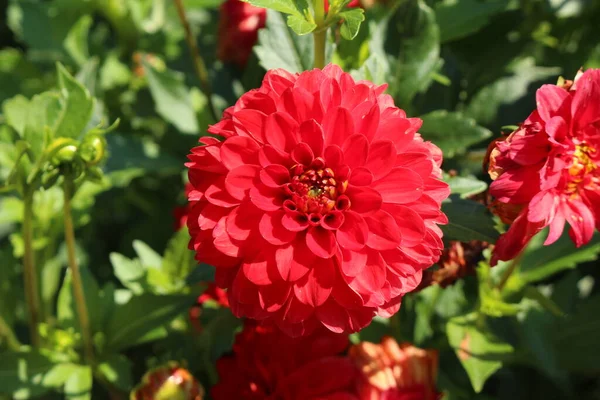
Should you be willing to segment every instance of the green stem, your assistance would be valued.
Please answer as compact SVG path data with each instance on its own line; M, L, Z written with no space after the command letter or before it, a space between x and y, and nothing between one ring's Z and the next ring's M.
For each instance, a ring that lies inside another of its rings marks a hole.
M0 314L0 336L3 336L6 340L8 348L12 350L16 351L20 349L21 344L16 337L10 326L9 326L4 318Z
M512 261L503 274L500 281L497 286L497 290L501 291L504 287L513 273L516 269L519 264L523 254L523 251L517 255Z
M79 267L76 257L75 248L75 238L71 207L71 200L73 193L73 181L65 177L64 188L64 218L65 240L67 249L68 263L71 272L73 287L73 293L77 310L81 332L84 344L84 352L85 358L88 364L93 365L95 360L90 321L87 306L83 289L83 284Z
M320 29L325 27L325 17L324 0L313 0L314 13L314 17L317 27L313 33L314 43L314 67L322 69L325 65L325 50L327 29Z
M40 347L41 341L38 327L40 312L40 299L37 273L34 263L33 234L33 191L28 189L24 196L24 215L22 229L23 229L24 253L23 261L24 267L24 286L28 312L31 343L34 347Z
M189 24L182 0L174 0L178 12L179 18L184 29L186 42L193 61L194 67L203 91L207 98L210 113L215 122L219 120L212 98L212 92L208 72L204 61L201 56L198 44Z

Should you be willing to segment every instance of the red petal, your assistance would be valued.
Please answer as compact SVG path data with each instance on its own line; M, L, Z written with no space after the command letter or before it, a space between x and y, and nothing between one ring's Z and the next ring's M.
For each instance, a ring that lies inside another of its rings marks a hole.
M349 184L356 186L367 186L371 184L374 179L373 175L370 170L364 167L359 167L352 169L350 177Z
M314 158L314 154L310 146L307 143L301 142L292 150L291 156L295 163L304 165L305 166L310 166Z
M262 167L265 167L272 164L287 166L290 164L289 159L289 155L276 149L270 145L266 145L259 150L258 155L259 162Z
M349 325L349 317L347 313L331 296L326 302L315 310L316 316L325 327L331 331L337 333L344 333Z
M261 234L265 240L274 245L277 246L289 243L296 237L296 233L288 230L282 225L282 217L286 214L282 211L276 211L272 213L267 213L262 216L259 225L259 229Z
M380 117L380 112L379 105L375 103L370 110L364 117L362 122L360 126L357 130L357 133L360 133L366 136L371 143L375 136L379 125Z
M369 228L369 232L367 244L370 248L378 250L389 250L398 247L401 241L401 237L398 225L393 217L383 210L379 210L370 216L364 218Z
M260 307L264 310L271 313L280 310L286 302L289 296L291 289L290 285L284 282L277 282L279 283L268 285L258 287L259 303Z
M411 129L411 123L408 119L401 117L392 117L388 118L381 118L376 136L375 137L376 140L388 140L393 143L398 151L402 149L412 141L414 137L414 134Z
M275 258L277 267L280 274L283 279L290 282L294 282L303 277L311 268L317 259L315 255L307 248L303 238L298 238L298 239L285 246L278 248L275 253Z
M332 232L317 226L309 229L306 236L306 243L309 249L318 257L327 259L332 257L337 250L336 240L335 236Z
M414 201L421 197L423 192L424 184L420 176L415 172L406 168L398 167L393 169L389 174L372 184L371 188L379 192L384 203L393 203L402 204Z
M307 143L311 148L315 157L318 157L322 155L324 144L324 136L323 131L321 127L315 120L311 119L304 122L300 125L299 129L299 133L301 141Z
M268 187L273 188L278 188L287 183L290 182L290 175L289 170L282 166L283 165L272 164L267 166L262 170L260 172L260 178L262 183Z
M341 247L350 250L361 250L366 244L368 237L368 226L362 216L355 212L351 211L346 211L344 214L345 220L343 225L339 229L336 234L337 241Z
M242 109L235 112L233 119L237 126L248 132L254 139L260 143L265 143L265 138L263 135L263 131L266 121L267 115L260 111L251 109Z
M402 238L402 246L407 246L411 247L421 242L425 236L426 228L422 217L417 212L410 208L402 205L394 204L386 204L381 208L389 213L395 220ZM439 206L435 208L439 211Z
M370 251L368 254L367 263L365 268L350 281L350 286L356 290L361 294L365 294L371 296L378 294L379 290L382 288L386 281L386 265L380 253L375 251Z
M342 256L341 271L345 276L349 277L353 277L362 271L366 264L367 258L367 251L364 249L360 251L354 251L343 248L342 251Z
M377 142L372 142L369 148L369 153L367 158L365 167L369 169L374 175L375 179L379 179L389 173L395 163L397 155L395 145L390 141L375 141Z
M274 261L268 261L263 254L261 254L251 261L246 261L242 264L241 268L243 271L245 277L251 282L256 285L270 285L278 280L278 276Z
M282 218L282 223L285 228L293 232L299 232L305 230L309 225L308 219L306 214L296 211L287 211L285 215Z
M260 171L260 167L253 165L241 165L231 170L227 175L225 179L225 187L229 193L236 199L241 200L245 198L250 188L254 186L253 181Z
M340 211L332 211L327 214L322 218L321 223L322 227L328 230L335 230L339 229L344 222L344 213Z
M235 198L225 190L225 177L222 177L213 184L208 187L205 192L205 196L208 201L212 204L217 206L229 208L239 204L239 200Z
M309 272L309 273L295 283L294 288L294 292L299 301L305 304L315 307L319 306L326 301L331 293L335 276L335 272L332 260L319 260Z
M275 211L281 209L283 202L283 193L281 189L276 189L270 188L260 183L250 189L250 193L249 193L252 203L260 209L266 211Z
M263 128L263 134L268 143L278 150L289 153L298 142L297 136L298 124L288 113L278 112L268 116L265 124Z
M583 74L577 82L577 88L572 103L571 110L575 127L581 129L600 120L600 101L597 100L600 98L600 73L596 70L590 69Z
M370 213L380 208L382 204L382 196L376 189L369 187L349 186L345 194L350 199L351 203L350 207L354 211L360 213Z
M257 153L259 146L253 138L238 136L233 136L224 141L220 149L220 155L223 165L230 170L243 165L252 164L256 164L258 160Z
M348 137L355 133L354 129L354 125L351 114L347 109L340 107L336 109L328 112L324 117L322 124L325 140L325 145L336 145L341 146Z
M364 135L360 134L355 134L348 137L344 142L342 146L342 150L344 155L344 163L353 168L364 165L369 151L369 144L367 139Z
M589 208L582 202L578 200L573 200L568 202L563 206L568 209L564 212L567 221L571 227L569 231L569 235L577 247L579 247L589 242L593 236L594 230L594 216Z
M230 236L234 239L243 241L248 239L252 230L256 228L260 217L259 210L250 203L244 201L240 206L233 209L226 218L226 229Z
M537 110L542 120L547 121L552 117L566 115L567 107L570 106L570 95L566 90L555 85L546 84L536 91L536 96Z
M331 145L326 147L324 152L324 156L327 166L331 168L335 168L341 165L343 158L343 154L339 146L335 145Z

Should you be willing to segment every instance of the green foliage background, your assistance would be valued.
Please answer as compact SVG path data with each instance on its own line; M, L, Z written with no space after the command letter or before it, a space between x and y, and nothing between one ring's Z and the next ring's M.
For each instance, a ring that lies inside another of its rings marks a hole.
M9 351L7 342L0 340L0 398L27 398L44 394L50 398L108 398L107 388L129 391L148 368L173 360L184 361L207 388L217 380L213 362L229 349L239 323L226 309L208 308L202 315L203 333L191 334L185 312L203 286L195 283L210 280L210 267L196 267L187 247L187 231L174 232L173 209L184 202L185 156L213 121L186 48L183 31L171 0L0 0L0 182L8 182L18 149L13 140L18 132L41 153L42 131L27 127L47 125L48 104L61 93L74 101L56 109L68 110L73 138L95 126L120 120L114 131L106 135L108 156L96 180L82 184L73 200L78 250L100 363L94 371L80 362L80 343L63 240L62 194L56 186L35 194L35 252L42 289L44 351ZM447 240L495 240L502 229L484 207L466 197L484 191L487 181L480 168L490 139L526 118L535 106L535 91L542 83L555 83L560 75L572 80L579 68L600 68L600 2L593 0L388 0L366 10L366 19L357 33L360 15L346 15L346 25L328 35L327 57L357 77L389 84L388 91L408 114L425 120L420 133L445 151L444 171L455 170L459 176L447 177L455 195L443 206L451 221L444 229ZM509 262L490 269L484 260L475 275L445 289L435 286L405 298L399 317L378 320L352 339L377 341L384 333L441 351L439 385L449 399L600 399L600 341L600 295L598 287L600 239L596 236L592 243L577 250L566 236L551 247L541 247L542 238L536 238L506 283L501 281ZM185 0L188 17L208 67L218 113L246 91L258 86L266 69L283 68L296 73L313 67L313 38L292 33L283 15L271 9L249 64L244 70L218 61L215 56L219 0ZM22 279L23 238L20 233L23 202L9 185L0 195L0 313L24 343L28 337ZM293 10L292 25L303 34L313 27ZM467 337L471 355L456 357Z

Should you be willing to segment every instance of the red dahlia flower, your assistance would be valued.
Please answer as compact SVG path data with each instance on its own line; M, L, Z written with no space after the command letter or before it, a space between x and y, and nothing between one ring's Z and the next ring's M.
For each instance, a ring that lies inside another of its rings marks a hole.
M234 399L259 400L359 400L351 394L354 390L353 385L358 371L347 357L338 356L349 346L347 335L336 334L321 328L311 335L298 338L291 338L272 326L260 326L247 319L244 328L236 337L232 354L216 361L220 381L210 390L213 400L230 400Z
M241 67L245 66L258 37L258 30L265 27L267 13L266 9L254 6L240 0L227 0L221 5L220 12L220 18L218 32L218 57L223 61L232 62L237 64Z
M537 108L519 128L505 139L494 143L490 157L490 175L494 180L489 191L497 200L496 209L500 209L504 220L515 218L510 228L497 242L492 262L513 259L537 232L549 225L549 234L544 244L551 244L560 237L567 221L570 226L569 235L578 247L590 241L595 229L600 229L600 143L600 70L589 70L581 75L575 83L561 87L553 85L544 85L537 91Z
M359 368L361 372L357 381L360 400L435 400L441 398L441 394L436 389L436 384L438 364L438 353L434 350L426 350L418 348L408 343L398 344L393 338L385 337L380 344L365 342L352 346L348 355Z
M216 284L227 289L232 311L238 316L271 320L291 335L303 335L321 324L335 332L354 332L367 325L375 315L390 316L398 310L402 295L414 289L420 282L423 270L437 261L443 247L439 224L448 221L440 209L441 201L449 195L448 186L440 180L441 151L415 133L421 125L421 119L407 117L384 92L386 86L377 86L367 81L356 82L338 67L331 65L322 70L317 69L294 75L282 70L268 71L260 88L244 94L208 132L224 137L223 142L211 137L201 138L202 146L193 149L188 162L190 181L194 188L188 199L194 203L187 221L192 238L191 243L198 260L216 266Z

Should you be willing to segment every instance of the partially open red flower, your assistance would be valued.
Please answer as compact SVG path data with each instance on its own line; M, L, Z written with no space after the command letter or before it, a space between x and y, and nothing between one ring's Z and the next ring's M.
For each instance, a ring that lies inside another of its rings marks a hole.
M203 388L187 369L183 368L173 361L165 365L148 371L144 376L141 383L132 391L130 398L132 400L202 400L204 393Z
M492 261L511 259L518 255L531 238L548 225L551 230L544 244L551 244L560 237L567 221L570 226L569 234L576 245L580 246L590 241L595 228L600 229L600 70L590 70L580 75L575 83L569 82L567 86L544 85L537 91L537 108L519 128L504 140L496 142L490 156L490 176L494 179L489 192L498 200L494 207L500 209L505 220L511 214L516 216L509 230L497 241Z
M423 270L437 261L443 248L442 233L437 224L448 222L439 205L449 194L449 187L440 180L441 151L433 144L423 141L417 131L421 125L421 119L411 118L395 106L391 97L383 93L385 86L377 86L367 81L356 82L338 67L331 65L322 70L317 69L294 75L282 70L268 71L260 88L244 94L208 132L224 137L222 142L209 136L201 139L202 146L194 148L187 164L192 187L188 200L196 202L191 209L188 224L192 238L190 245L196 252L198 260L216 266L216 284L227 289L232 311L238 316L272 320L291 335L303 335L321 324L335 332L354 332L367 325L375 315L390 316L398 310L402 296L419 285Z
M227 0L221 4L218 34L218 57L223 61L232 62L242 67L246 65L248 59L252 53L252 49L258 38L258 30L265 26L267 13L266 9L254 6L246 2L239 0Z
M359 368L361 372L357 381L359 400L435 400L441 398L441 394L436 390L436 384L438 365L438 356L437 351L420 349L408 343L398 344L393 338L387 337L382 340L381 344L362 342L350 348L349 356Z
M217 361L219 381L212 389L211 393L213 400L230 400L234 399L259 400L359 400L352 395L354 389L354 381L357 376L357 370L349 359L340 355L349 345L347 335L335 334L321 327L311 335L298 338L291 338L272 326L260 326L247 319L243 331L237 335L233 348L233 354L224 357Z

